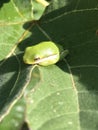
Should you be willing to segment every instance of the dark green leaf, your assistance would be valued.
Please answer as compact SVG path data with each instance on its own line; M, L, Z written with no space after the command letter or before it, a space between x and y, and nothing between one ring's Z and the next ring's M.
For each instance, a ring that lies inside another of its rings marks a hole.
M1 119L6 113L8 109L8 112L11 105L19 99L21 95L25 92L25 97L27 105L26 117L28 120L28 124L31 129L38 130L66 130L64 129L73 130L98 130L98 116L97 112L98 108L98 98L97 94L98 90L98 75L98 21L98 4L97 0L79 0L81 1L73 0L62 0L61 2L58 0L56 1L52 1L45 14L39 21L28 22L31 21L29 10L30 10L30 6L26 7L26 10L19 5L21 4L14 0L14 4L24 13L24 15L27 20L21 18L14 9L12 2L4 3L0 5L1 9L0 16L0 28L1 32L0 45L0 59L3 59L7 56L11 56L1 62L0 67L0 106ZM24 64L22 58L24 49L28 46L33 45L45 40L52 40L57 43L61 44L64 48L69 50L69 56L65 59L54 65L47 67L35 67L31 76L32 67ZM11 9L12 10L11 14L7 11ZM6 12L7 16L5 18L4 9ZM8 20L8 16L10 16L11 20ZM13 51L15 55L11 57ZM28 87L25 86L29 83ZM16 45L15 48L12 46ZM37 19L39 17L36 15ZM15 14L16 18L14 16Z

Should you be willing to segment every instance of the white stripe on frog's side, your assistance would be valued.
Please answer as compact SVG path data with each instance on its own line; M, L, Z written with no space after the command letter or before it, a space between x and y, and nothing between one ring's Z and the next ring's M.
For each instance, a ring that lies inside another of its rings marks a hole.
M45 0L35 0L38 2L44 6L45 6L45 7L49 5L49 4L50 3Z
M53 54L55 55L50 55L50 56L39 59L34 61L35 62L31 64L40 64L40 63L48 61L52 59L52 60L58 57L60 55L57 54Z

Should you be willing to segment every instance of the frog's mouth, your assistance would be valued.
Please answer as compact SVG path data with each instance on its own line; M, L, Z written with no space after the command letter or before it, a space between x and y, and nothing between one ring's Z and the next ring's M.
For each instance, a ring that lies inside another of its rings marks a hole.
M43 62L47 62L48 60L48 62L52 60L57 59L57 57L60 57L58 55L60 54L53 54L55 55L46 56L48 57L38 58L34 59L33 65L34 64L39 64Z

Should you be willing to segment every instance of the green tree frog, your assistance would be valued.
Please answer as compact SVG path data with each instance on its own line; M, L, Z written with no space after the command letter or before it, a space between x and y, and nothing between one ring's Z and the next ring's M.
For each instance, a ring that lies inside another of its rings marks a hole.
M46 66L57 63L59 60L63 58L68 54L68 50L64 50L62 46L58 44L53 43L55 42L49 41L43 41L45 42L41 42L33 46L27 47L24 54L23 59L24 63L29 64L38 64L44 66Z

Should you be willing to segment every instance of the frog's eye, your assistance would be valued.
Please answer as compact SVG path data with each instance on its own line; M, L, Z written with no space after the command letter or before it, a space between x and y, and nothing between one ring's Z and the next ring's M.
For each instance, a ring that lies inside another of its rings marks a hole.
M34 58L34 61L40 60L40 57L36 58Z

